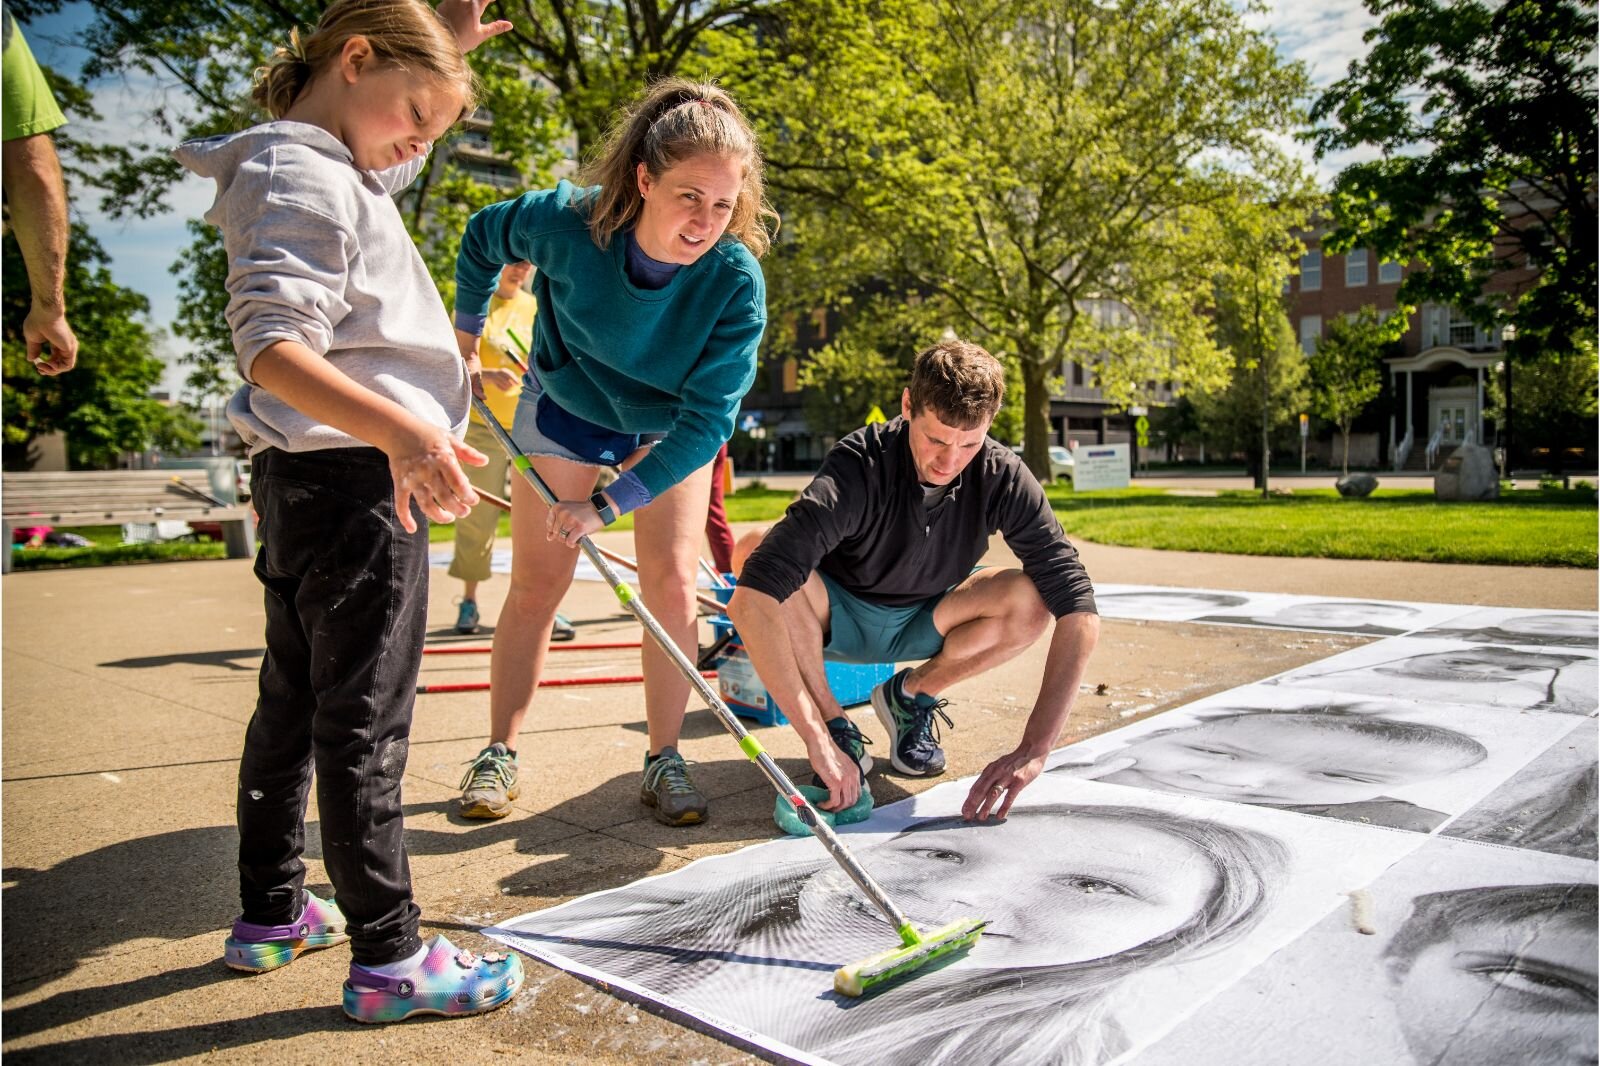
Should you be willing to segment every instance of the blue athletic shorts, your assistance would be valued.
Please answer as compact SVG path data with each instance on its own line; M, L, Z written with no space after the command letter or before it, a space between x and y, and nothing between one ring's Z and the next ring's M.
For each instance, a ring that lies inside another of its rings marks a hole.
M916 604L901 606L886 606L862 600L819 571L828 594L830 613L830 632L823 650L825 660L850 663L878 663L928 660L942 650L944 639L933 623L934 609L947 593L940 593Z
M523 454L533 456L552 456L590 467L616 466L626 459L626 455L619 456L614 463L596 462L544 433L539 427L537 417L537 404L543 390L535 374L531 372L524 375L512 426L510 432L516 446ZM650 446L662 439L665 434L640 434L640 446Z

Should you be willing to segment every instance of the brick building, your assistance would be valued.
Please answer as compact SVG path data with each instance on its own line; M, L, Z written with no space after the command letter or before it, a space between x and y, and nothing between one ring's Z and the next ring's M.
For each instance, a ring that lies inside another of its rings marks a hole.
M1357 428L1377 435L1373 458L1396 469L1428 469L1458 444L1469 441L1497 446L1498 429L1486 415L1488 381L1503 370L1504 346L1500 331L1480 329L1456 308L1428 302L1414 313L1400 344L1400 354L1387 359L1384 392L1357 423ZM1361 247L1344 254L1327 253L1321 248L1322 228L1299 235L1308 249L1288 287L1289 317L1305 351L1311 352L1338 316L1352 316L1363 306L1372 305L1381 313L1393 313L1404 266L1381 261ZM1538 272L1522 268L1497 272L1485 293L1514 295L1530 284Z

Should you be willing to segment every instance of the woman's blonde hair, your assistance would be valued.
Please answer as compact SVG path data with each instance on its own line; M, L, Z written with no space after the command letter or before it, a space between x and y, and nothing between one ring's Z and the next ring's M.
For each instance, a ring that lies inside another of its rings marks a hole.
M658 178L669 168L696 155L739 158L743 164L743 180L726 233L740 241L759 259L769 249L771 237L764 220L779 220L765 198L763 160L752 128L730 95L713 83L670 77L655 82L617 118L606 135L596 156L584 168L581 180L601 187L587 202L590 232L597 246L605 248L616 233L633 225L643 206L636 178L636 165L643 162L652 178Z
M464 114L476 107L477 83L452 29L426 4L418 0L336 0L324 12L315 29L303 38L297 28L291 30L288 47L279 47L266 65L256 70L252 98L275 118L281 118L316 75L337 62L348 39L359 36L367 40L379 65L416 71L455 86L461 92Z

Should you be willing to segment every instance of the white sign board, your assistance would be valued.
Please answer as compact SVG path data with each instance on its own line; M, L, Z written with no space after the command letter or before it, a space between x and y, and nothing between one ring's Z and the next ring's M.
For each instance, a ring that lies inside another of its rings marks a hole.
M1075 465L1073 475L1074 492L1097 489L1127 488L1130 484L1130 450L1127 444L1082 445L1072 449Z

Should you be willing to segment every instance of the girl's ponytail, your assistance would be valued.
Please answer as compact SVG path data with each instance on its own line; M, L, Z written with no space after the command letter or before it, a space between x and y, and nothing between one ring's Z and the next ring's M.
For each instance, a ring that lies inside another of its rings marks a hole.
M269 62L256 70L252 99L275 118L281 118L315 77L337 62L346 44L353 36L366 39L376 60L385 66L413 71L454 86L461 93L464 114L475 107L477 84L453 32L423 0L336 0L324 12L314 31L302 38L297 28L290 31L289 46L278 48Z
M257 70L255 83L251 95L252 99L274 118L281 118L310 81L314 71L306 58L298 27L291 29L288 47L278 47L267 64Z

